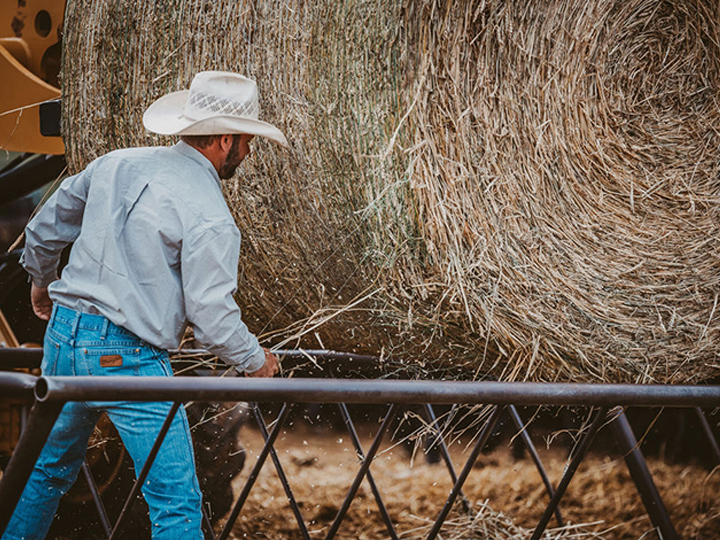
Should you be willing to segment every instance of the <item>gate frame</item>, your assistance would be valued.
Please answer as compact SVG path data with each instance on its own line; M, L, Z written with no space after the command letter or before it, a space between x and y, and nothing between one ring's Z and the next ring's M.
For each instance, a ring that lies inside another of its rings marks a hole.
M34 399L24 430L0 481L0 534L4 531L35 463L62 407L67 401L172 401L175 405L166 422L170 422L181 403L191 401L228 401L285 403L270 433L256 405L254 412L266 442L218 540L227 538L267 456L271 455L305 540L309 537L276 454L273 444L290 411L289 403L335 403L344 408L344 403L367 404L392 404L366 455L354 439L361 467L326 537L330 540L334 537L363 479L367 478L373 487L370 466L394 413L394 405L424 404L429 418L434 418L432 404L473 404L494 406L460 475L455 474L448 456L444 456L455 485L426 538L436 538L475 462L501 413L507 408L514 423L522 422L514 409L515 405L587 406L598 408L593 421L580 443L554 492L550 483L546 483L551 499L531 538L540 539L554 513L561 523L558 506L574 474L587 453L599 429L606 423L610 424L652 523L665 540L678 539L677 535L623 411L622 406L653 407L693 407L704 420L701 407L720 408L720 386L656 385L459 381L332 379L268 379L201 377L36 377L20 373L0 372L0 394L3 398L28 403ZM108 538L113 539L122 525L124 515L153 459L152 453ZM396 538L391 520L383 506L379 492L372 488L391 538ZM705 418L704 431L719 458L718 447ZM354 429L349 414L343 416L351 436ZM217 538L205 518L206 534L211 538ZM443 448L442 430L436 430L438 441ZM162 442L162 431L155 446Z

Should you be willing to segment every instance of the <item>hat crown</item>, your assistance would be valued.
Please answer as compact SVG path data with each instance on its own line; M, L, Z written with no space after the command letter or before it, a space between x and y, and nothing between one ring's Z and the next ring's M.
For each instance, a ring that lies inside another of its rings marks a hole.
M259 120L260 109L257 85L253 80L235 73L219 71L207 71L196 74L188 90L175 91L158 98L148 107L143 116L143 123L148 131L163 135L197 135L242 134L256 135L267 138L283 146L289 146L286 137L276 126Z
M244 76L232 73L210 71L198 73L192 81L185 106L184 116L191 120L200 120L217 116L228 116L255 120L259 118L260 109L257 86L254 81Z

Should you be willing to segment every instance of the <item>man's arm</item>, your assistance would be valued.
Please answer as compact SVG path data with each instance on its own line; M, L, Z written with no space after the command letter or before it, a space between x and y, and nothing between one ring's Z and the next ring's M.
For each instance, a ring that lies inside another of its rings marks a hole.
M65 179L57 190L44 205L27 226L25 232L26 240L21 262L30 275L33 283L39 290L46 289L51 282L56 280L58 276L57 271L62 250L79 236L89 188L89 175L84 171L79 174ZM42 292L36 291L33 295L40 300Z
M181 271L187 316L194 329L196 339L225 362L252 377L271 377L278 372L278 359L271 353L263 349L242 320L240 310L233 297L237 287L237 267L240 243L239 235L229 225L200 231L184 241L181 250Z

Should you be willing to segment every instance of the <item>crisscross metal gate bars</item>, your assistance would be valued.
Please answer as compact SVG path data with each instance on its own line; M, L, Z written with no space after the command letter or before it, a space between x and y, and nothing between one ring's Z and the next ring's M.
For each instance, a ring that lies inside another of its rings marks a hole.
M109 538L117 538L127 509L132 502L162 442L166 429L181 404L190 401L231 401L284 403L271 431L256 405L253 410L266 442L255 463L222 531L216 536L206 519L206 537L222 540L227 538L268 456L273 460L303 537L309 539L310 535L274 447L275 442L287 419L293 403L335 403L339 405L361 463L351 487L325 537L329 540L335 537L363 479L367 479L380 509L390 538L398 539L397 533L369 469L396 411L396 405L422 404L436 436L434 443L441 449L454 485L441 511L428 533L428 540L435 539L457 499L463 500L462 488L478 456L503 411L508 410L516 425L523 426L513 405L589 405L596 407L594 418L554 491L537 461L551 499L532 536L533 540L540 538L553 515L561 522L558 504L599 429L606 423L613 427L619 440L624 441L627 462L653 524L666 540L677 537L622 411L621 405L714 408L720 406L720 386L660 386L372 380L206 378L202 377L160 378L106 377L37 377L15 373L0 373L0 397L28 402L34 398L23 433L0 482L0 531L4 530L43 445L64 403L71 401L104 401L108 400L171 401L174 405L115 526L111 527L106 515L103 520ZM433 404L484 404L492 408L460 473L456 474L442 437L442 430L432 408ZM344 403L390 404L370 448L365 453ZM96 498L98 509L103 514L102 501Z

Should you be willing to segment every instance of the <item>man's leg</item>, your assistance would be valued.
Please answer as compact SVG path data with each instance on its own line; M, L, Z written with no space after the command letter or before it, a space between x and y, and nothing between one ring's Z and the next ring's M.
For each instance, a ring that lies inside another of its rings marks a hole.
M181 407L174 419L147 478L143 483L142 492L149 507L153 538L157 540L202 540L201 496L196 474L189 428L184 409ZM74 358L74 374L97 376L155 376L172 377L172 371L167 352L150 346L123 328L117 327L101 316L83 314L79 319ZM166 402L93 401L85 404L91 409L106 412L118 431L139 475L172 406Z
M142 492L149 507L153 540L202 540L201 495L195 469L195 464L188 423L184 408L180 407L153 463L142 487ZM125 402L114 403L107 411L135 464L136 475L140 474L143 467L171 407L171 403L147 403Z
M84 458L89 438L100 414L90 410L80 403L66 403L37 462L1 540L42 540L47 534L58 506L60 498L72 487Z

